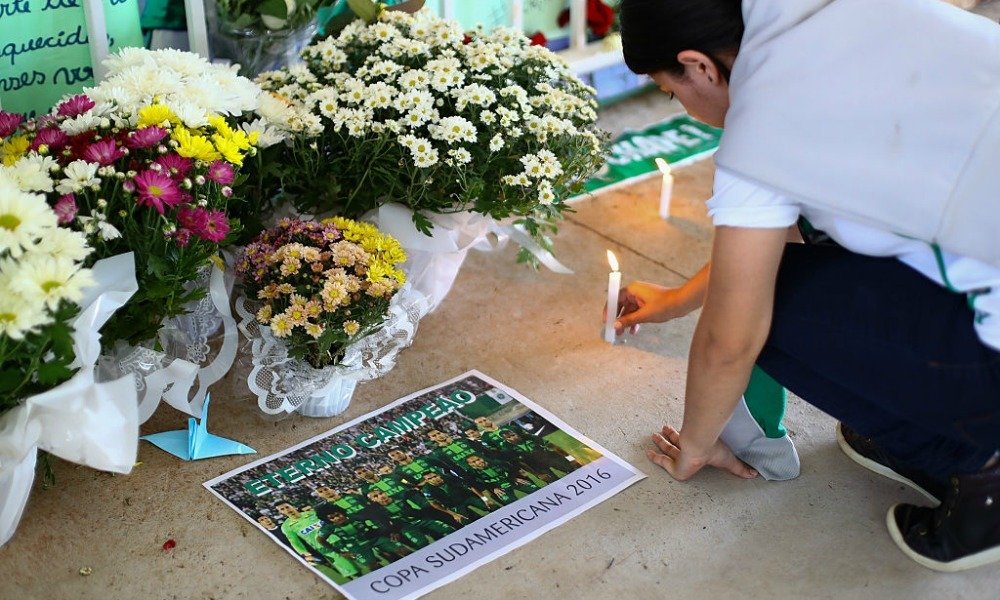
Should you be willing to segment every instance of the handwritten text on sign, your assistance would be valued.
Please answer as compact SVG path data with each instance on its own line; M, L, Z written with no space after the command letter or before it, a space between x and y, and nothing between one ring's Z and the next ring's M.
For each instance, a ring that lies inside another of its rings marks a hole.
M0 0L0 97L4 110L29 114L45 113L65 94L79 91L85 86L93 85L93 72L89 49L90 42L86 26L82 0ZM110 52L126 46L143 46L137 0L104 0Z

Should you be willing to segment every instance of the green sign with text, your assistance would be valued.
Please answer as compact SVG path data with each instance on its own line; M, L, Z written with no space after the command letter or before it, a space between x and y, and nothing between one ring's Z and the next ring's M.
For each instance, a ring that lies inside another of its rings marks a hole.
M639 131L627 131L612 143L606 166L585 184L586 192L594 192L646 176L657 171L655 158L663 158L673 167L683 166L712 154L718 147L722 130L704 124L682 113Z
M82 0L0 0L0 101L4 110L32 115L46 113L64 94L77 92L94 83L88 34ZM143 45L137 0L103 0L111 54L122 47Z

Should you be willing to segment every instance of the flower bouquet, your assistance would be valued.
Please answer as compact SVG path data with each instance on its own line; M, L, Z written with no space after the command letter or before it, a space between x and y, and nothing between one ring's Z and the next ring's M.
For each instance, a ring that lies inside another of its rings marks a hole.
M459 255L458 265L469 247L482 243L490 232L512 236L523 242L522 261L550 260L551 234L567 206L563 201L579 191L587 177L599 168L603 160L603 137L594 126L597 118L594 90L581 82L562 59L544 47L534 46L522 32L507 28L465 34L456 23L436 17L426 10L411 14L383 9L372 21L356 20L336 35L313 44L302 52L306 65L263 74L257 80L277 99L267 107L271 121L301 124L300 131L287 141L297 162L277 165L263 180L274 179L300 212L311 214L335 213L354 218L369 214L383 230L399 238L411 256L408 272L420 272L444 254ZM439 301L455 277L430 293ZM376 214L392 202L402 209ZM429 279L440 278L431 264ZM505 227L498 227L495 220L505 220Z
M43 160L8 161L0 169L0 319L0 546L6 543L14 533L31 489L39 448L67 460L105 470L128 473L135 461L138 431L135 388L131 378L105 384L94 382L94 367L97 356L97 327L133 289L115 288L102 265L93 270L82 267L91 250L82 234L59 227L57 213L47 204L45 196L31 190L52 186ZM5 115L0 118L0 139L10 144L11 123L20 120Z
M49 115L25 123L4 147L4 160L18 160L24 154L55 178L55 186L46 191L62 225L86 234L97 260L133 251L140 290L103 328L104 370L111 377L133 371L141 375L137 383L145 392L143 419L148 418L161 393L175 408L196 412L205 387L223 376L235 356L237 338L221 270L211 268L221 249L240 227L227 213L243 160L254 153L258 133L237 128L237 118L256 109L260 89L228 68L213 65L193 54L171 50L126 49L106 61L110 74L97 86L61 102ZM230 333L214 360L199 369L210 353L208 337L225 323ZM201 383L192 407L186 395L196 379Z
M236 301L243 331L251 341L252 370L247 383L258 397L261 410L271 415L298 411L309 416L329 416L344 411L358 381L376 378L391 369L400 350L410 345L418 321L426 311L426 299L404 286L405 276L399 266L406 258L398 242L369 224L336 217L322 222L284 219L249 244L236 265L244 294Z

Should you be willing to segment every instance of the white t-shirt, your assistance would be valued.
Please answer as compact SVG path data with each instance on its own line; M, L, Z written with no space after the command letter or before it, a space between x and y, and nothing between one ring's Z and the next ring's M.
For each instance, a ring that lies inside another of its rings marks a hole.
M800 215L843 247L855 253L872 256L893 256L936 283L952 291L966 294L972 310L975 328L981 342L1000 351L1000 269L977 260L947 253L930 244L860 224L812 207L743 179L723 168L716 168L714 195L708 202L709 214L715 225L751 228L785 228L796 223Z

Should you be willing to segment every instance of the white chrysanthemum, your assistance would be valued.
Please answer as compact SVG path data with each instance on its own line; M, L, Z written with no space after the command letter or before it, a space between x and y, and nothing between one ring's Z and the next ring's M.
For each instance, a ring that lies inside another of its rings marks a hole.
M472 161L471 153L467 149L461 148L457 149L452 149L448 151L448 155L455 164L466 164Z
M457 116L446 117L441 119L438 124L427 126L432 138L444 141L450 144L461 142L476 142L477 131L474 125L465 118Z
M35 252L44 253L55 258L66 259L79 262L86 258L93 251L87 244L85 236L79 232L62 227L56 227L47 231L34 248Z
M503 138L501 134L497 134L489 141L489 148L491 152L496 152L503 148L504 144Z
M55 160L50 156L45 156L34 153L30 153L9 167L0 165L0 173L14 181L22 191L31 192L53 192L53 183L50 173L58 166Z
M50 309L55 310L62 300L77 302L81 299L85 288L95 282L89 269L83 269L72 260L52 257L47 255L32 253L18 263L14 270L7 271L10 275L12 288L28 300L42 302Z
M426 88L430 83L430 77L427 72L421 69L412 69L400 75L398 79L398 83L401 88L405 90L421 90Z
M187 127L194 128L204 127L209 124L209 111L202 105L186 101L175 101L168 104L169 107L174 113Z
M64 169L63 173L64 177L56 187L56 191L61 194L76 193L81 191L91 186L100 184L100 179L96 177L97 170L99 166L97 163L92 163L79 159L72 162Z
M21 256L23 251L33 248L39 239L51 229L57 227L57 216L47 204L43 195L26 193L20 190L15 183L4 177L0 177L0 254L7 252L14 258Z
M100 126L102 121L102 117L95 115L90 110L75 117L66 119L60 122L59 126L62 131L69 135L76 135Z
M9 280L0 272L0 287L6 291L0 295L0 336L6 336L15 340L23 339L25 335L37 328L47 324L52 321L52 317L44 310L44 305L38 302L33 302L24 298L19 294L10 291Z

